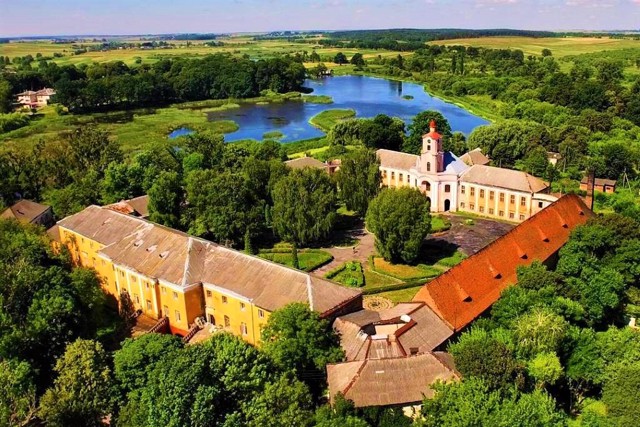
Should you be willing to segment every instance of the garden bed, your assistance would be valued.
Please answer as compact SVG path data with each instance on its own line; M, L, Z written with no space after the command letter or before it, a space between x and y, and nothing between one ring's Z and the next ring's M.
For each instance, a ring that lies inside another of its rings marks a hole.
M325 276L326 278L331 279L339 283L352 287L362 287L365 283L365 279L362 267L359 261L349 261L330 271Z
M442 273L442 270L422 264L414 266L402 264L392 264L380 257L373 257L372 262L372 269L377 272L390 276L403 281L421 279L432 278L437 276Z
M298 259L299 269L308 272L316 269L332 261L334 257L329 253L321 250L311 249L298 250ZM290 249L275 248L271 250L261 250L258 256L264 259L288 266L293 268L293 257Z

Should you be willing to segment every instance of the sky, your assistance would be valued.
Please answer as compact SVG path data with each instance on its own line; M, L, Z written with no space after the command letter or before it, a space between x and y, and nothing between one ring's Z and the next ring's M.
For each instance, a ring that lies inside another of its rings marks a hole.
M0 0L0 36L57 35L106 35L129 34L261 32L284 30L327 30L393 28L508 28L538 30L640 30L640 0L385 0Z

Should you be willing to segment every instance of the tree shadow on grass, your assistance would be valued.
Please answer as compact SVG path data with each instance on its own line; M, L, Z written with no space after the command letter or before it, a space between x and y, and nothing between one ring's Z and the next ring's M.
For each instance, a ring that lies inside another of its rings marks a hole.
M431 238L426 240L423 245L420 252L417 263L432 264L437 264L440 260L454 256L457 252L460 246L440 239L435 239Z

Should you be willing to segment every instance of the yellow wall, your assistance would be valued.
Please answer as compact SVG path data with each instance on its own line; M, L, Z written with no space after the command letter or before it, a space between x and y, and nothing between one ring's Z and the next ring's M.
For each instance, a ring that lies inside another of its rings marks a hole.
M219 289L205 284L204 290L206 309L206 320L210 321L212 315L216 326L221 328L241 337L250 343L255 344L259 343L260 337L261 329L266 323L270 313L263 309L254 305L252 302L229 293L225 293ZM246 333L243 333L242 328L243 322L246 326ZM225 323L225 315L228 319L228 327Z
M532 214L532 194L528 193L502 189L463 182L459 185L458 206L458 210L462 211L471 212L484 216L511 221L518 222L528 219ZM493 199L490 198L493 191ZM504 197L501 201L501 193ZM521 203L524 197L524 205ZM515 197L512 203L512 196Z

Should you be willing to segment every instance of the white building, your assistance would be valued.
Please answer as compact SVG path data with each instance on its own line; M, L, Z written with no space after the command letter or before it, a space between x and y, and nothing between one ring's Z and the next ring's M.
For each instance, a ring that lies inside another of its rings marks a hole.
M36 91L27 91L17 94L17 102L23 105L31 107L38 107L47 105L49 101L51 96L55 95L55 90L51 88L46 88Z
M432 120L430 132L423 136L422 150L420 156L383 149L377 151L381 164L382 184L388 187L400 187L407 186L419 189L429 200L432 212L464 211L490 217L518 222L525 220L557 199L548 194L548 185L541 180L525 172L489 166L485 164L474 164L470 166L452 153L442 151L442 137L436 130L436 123Z

